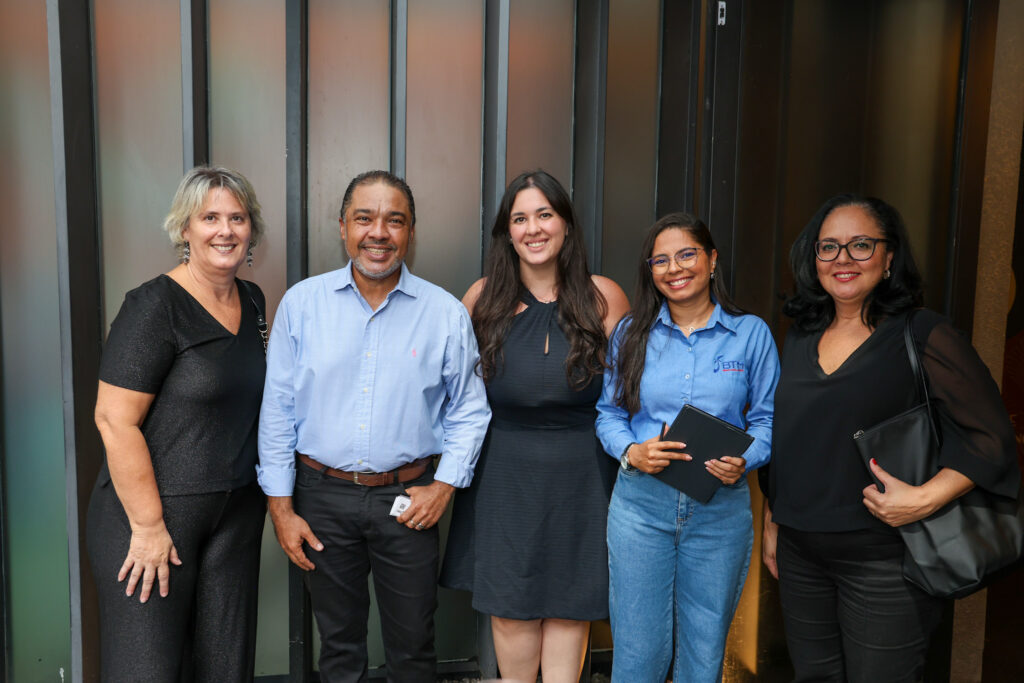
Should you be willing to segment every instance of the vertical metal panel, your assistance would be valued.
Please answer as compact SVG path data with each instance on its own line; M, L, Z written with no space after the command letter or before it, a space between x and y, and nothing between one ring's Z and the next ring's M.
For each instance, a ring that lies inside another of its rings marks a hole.
M102 460L102 448L92 419L102 339L101 317L99 227L96 194L96 160L92 78L90 13L87 6L68 0L47 0L47 15L50 64L51 110L56 209L60 335L64 417L68 551L71 592L71 672L73 680L98 680L98 604L85 550L85 520L89 494Z
M181 67L182 73L182 116L183 170L187 171L195 166L209 162L209 149L208 96L209 92L208 73L207 0L180 0Z
M588 260L591 270L600 272L602 261L605 141L609 7L608 0L595 0L576 3L576 50L574 76L574 107L572 195L576 212L585 236L588 252Z
M482 242L480 216L482 129L481 115L483 59L483 5L477 0L414 0L409 4L408 25L408 109L416 114L408 122L407 178L415 194L417 209L417 227L410 262L415 272L460 297L481 272L480 251ZM441 648L442 637L439 630L438 656L447 658Z
M7 681L54 680L61 668L70 676L70 609L66 504L60 332L53 153L51 125L46 3L0 0L0 206L4 206L4 220L0 225L0 426L0 496L4 505L0 511L0 603L0 679Z
M307 249L308 229L307 196L308 148L307 139L308 121L308 0L286 0L286 130L285 134L286 154L286 219L287 231L286 252L287 284L291 286L306 277L308 270Z
M287 0L285 8L286 116L285 132L286 168L286 285L290 286L307 277L309 261L307 253L308 243L307 183L308 163L308 99L309 9L307 0ZM312 615L309 596L303 583L302 570L288 562L288 588L289 680L293 683L308 683L312 677Z
M133 0L93 0L95 84L99 170L99 198L102 235L105 320L110 322L122 304L124 293L176 265L175 251L161 227L182 174L181 42L177 31L152 30L158 26L179 27L179 0L150 0L142 4Z
M571 187L572 151L574 43L566 37L574 34L575 8L574 0L517 0L509 6L509 41L508 106L506 168L507 180L524 171L542 167L567 187Z
M944 312L951 317L957 329L973 330L973 309L977 276L978 236L980 232L981 209L993 68L998 17L998 0L968 0L962 36L962 50L959 72L952 186L950 203L944 299Z
M6 421L7 413L3 393L0 391L0 677L8 681L11 676L11 630L10 607L10 576L8 558L8 534L7 530L8 510L6 499ZM2 318L0 318L0 388L5 387L4 377L3 332ZM0 277L3 271L0 267Z
M391 131L390 121L391 105L390 33L391 15L389 4L375 0L309 0L308 84L308 166L309 274L317 274L341 267L347 260L341 245L338 219L342 195L351 177L366 170L388 168L390 161Z
M482 254L486 254L490 241L490 229L505 189L508 127L509 43L510 0L486 0L485 11L485 35L483 125L483 231Z
M719 262L724 261L727 288L732 292L735 275L735 246L736 181L739 121L741 36L743 4L742 0L712 3L710 12L704 102L710 104L703 132L701 157L705 167L702 183L701 210L719 248Z
M658 0L611 0L609 7L607 106L604 163L602 261L600 272L616 281L628 292L632 291L636 274L636 263L643 236L654 220L658 114L658 50L661 4Z
M215 38L209 42L210 124L210 157L213 162L235 168L247 176L257 192L267 229L259 246L254 251L254 268L242 268L239 276L257 282L267 297L267 311L271 320L286 287L287 278L286 63L286 6L278 0L209 0L209 34ZM269 520L263 530L255 668L256 676L287 674L289 667L289 620L282 616L289 613L287 584L290 563L281 551Z
M391 34L390 38L391 60L391 156L390 171L400 177L406 177L406 156L408 65L407 61L408 44L408 0L391 0Z
M695 211L695 194L697 147L697 110L700 105L699 88L700 80L701 12L702 2L682 3L669 1L663 3L662 12L660 71L660 112L659 123L656 215L661 216L669 212L683 210L691 212Z
M790 244L783 235L780 213L786 191L781 183L767 180L781 178L786 156L785 140L786 130L784 113L787 107L789 71L788 67L792 4L789 0L771 0L746 4L744 10L743 65L740 76L742 99L738 135L739 152L736 171L736 197L733 290L739 305L763 318L779 331L782 301L777 293L791 286L786 259ZM782 638L775 624L768 624L772 631L762 630L762 638ZM767 588L761 592L762 610L768 600L777 601L777 596Z

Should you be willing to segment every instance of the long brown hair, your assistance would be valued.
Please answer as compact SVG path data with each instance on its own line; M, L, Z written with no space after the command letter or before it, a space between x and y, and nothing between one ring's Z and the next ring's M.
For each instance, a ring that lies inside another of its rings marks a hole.
M510 219L512 206L519 192L527 188L536 188L545 196L551 207L566 223L567 233L557 257L557 282L559 322L570 346L565 366L568 382L574 389L582 389L596 375L603 373L606 341L603 324L608 304L593 282L586 261L586 253L575 212L567 193L558 181L542 169L520 174L507 186L493 225L491 242L485 265L486 282L473 310L472 319L480 351L479 372L486 382L492 380L501 360L502 346L510 328L524 287L520 277L520 263L510 239Z
M632 416L640 411L640 386L645 366L646 352L650 331L661 309L665 297L656 287L647 261L652 255L656 239L664 230L679 229L686 231L709 256L716 247L710 232L704 222L689 213L678 212L665 215L652 226L644 240L638 261L637 282L631 313L619 324L625 328L614 363L617 374L615 402ZM710 288L710 297L731 315L739 315L745 313L732 300L724 286L723 258L719 257Z

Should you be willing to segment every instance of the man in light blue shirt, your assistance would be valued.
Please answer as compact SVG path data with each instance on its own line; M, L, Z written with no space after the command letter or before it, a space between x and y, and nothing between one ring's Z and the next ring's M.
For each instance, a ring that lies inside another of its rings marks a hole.
M278 308L268 351L268 368L260 420L258 480L269 499L269 509L280 544L292 562L304 570L321 636L320 680L357 680L366 676L367 575L372 572L381 618L389 680L434 681L436 665L433 634L438 558L438 522L455 488L468 487L490 417L483 382L475 371L479 355L469 316L459 301L440 288L412 275L402 263L415 229L415 203L406 182L382 170L357 175L345 192L340 219L341 235L351 262L345 268L308 279L289 289ZM402 495L408 498L408 508L396 515L392 510ZM430 462L439 454L436 473Z

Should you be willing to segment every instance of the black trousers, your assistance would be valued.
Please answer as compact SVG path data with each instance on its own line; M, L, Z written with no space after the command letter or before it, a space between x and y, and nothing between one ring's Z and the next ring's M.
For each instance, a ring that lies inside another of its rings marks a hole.
M437 579L440 535L436 526L420 531L410 530L388 514L394 501L407 487L427 485L434 479L430 468L419 480L389 486L367 487L327 476L299 462L292 502L297 513L305 519L325 548L319 553L307 546L303 549L317 568L305 575L321 640L319 672L324 683L344 683L367 680L368 671L366 641L369 606L368 574L372 574L382 627L388 681L407 683L433 682L436 677L436 657L434 647L434 614L437 604Z
M260 546L266 511L265 499L256 482L236 491L162 497L164 520L183 565L170 565L170 593L162 599L156 583L147 603L139 603L139 587L132 598L125 595L126 582L117 582L117 575L128 551L131 534L128 519L111 483L97 483L90 500L87 522L87 545L99 597L102 681L106 682L174 682L183 681L235 682L253 681Z
M903 543L897 534L871 530L830 533L808 533L780 526L777 554L782 609L787 642L797 682L824 681L859 683L913 682L921 680L930 636L942 617L944 601L929 595L902 579Z

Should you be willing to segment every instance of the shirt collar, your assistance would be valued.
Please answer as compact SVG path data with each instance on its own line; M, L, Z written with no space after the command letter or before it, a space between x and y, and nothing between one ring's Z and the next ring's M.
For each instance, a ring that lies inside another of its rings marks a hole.
M388 298L390 298L394 292L400 292L412 298L416 298L418 293L417 283L416 280L409 271L404 261L400 267L400 278L394 289L389 293ZM354 291L359 292L353 280L352 271L353 266L351 260L347 265L335 272L336 276L333 285L333 289L337 291L350 288Z
M711 329L720 324L724 329L732 333L736 333L736 317L723 310L720 304L716 302L714 308L706 326L704 329ZM672 329L677 327L671 317L669 310L667 301L663 300L656 320L665 327Z

